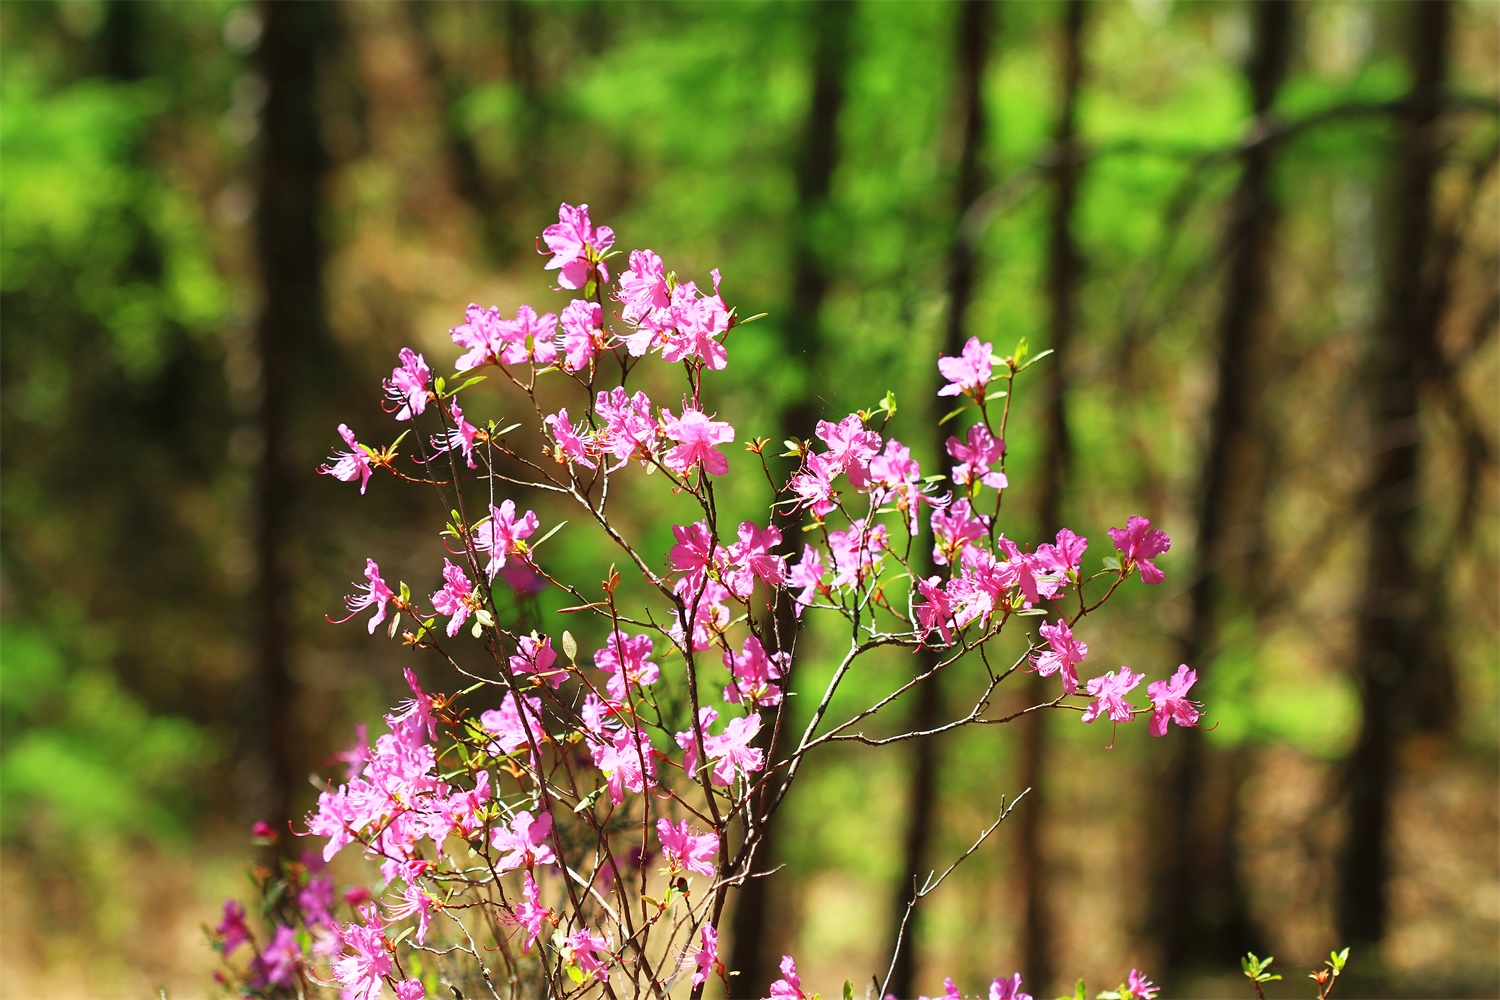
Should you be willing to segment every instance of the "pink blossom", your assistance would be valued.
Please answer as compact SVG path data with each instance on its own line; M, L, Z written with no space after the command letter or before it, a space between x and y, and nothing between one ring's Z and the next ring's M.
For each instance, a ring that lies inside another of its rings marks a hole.
M508 827L497 827L491 833L491 844L496 850L504 853L495 863L497 871L504 872L523 867L530 868L534 865L548 865L556 862L556 856L548 842L553 826L553 819L547 812L535 817L526 809L516 813Z
M1004 440L996 439L983 424L976 424L968 429L965 442L955 437L949 437L946 444L948 454L962 463L953 469L953 481L959 485L970 486L977 482L995 489L1004 489L1008 484L1006 476L1000 471L991 471L990 466L1001 459L1005 452Z
M716 447L735 440L735 430L726 422L716 421L685 403L681 417L674 417L669 410L663 410L663 431L666 437L681 444L665 452L662 460L667 469L687 477L700 463L710 475L725 475L728 470L727 458Z
M392 971L392 962L386 949L382 921L373 904L360 908L363 924L349 923L339 930L341 945L353 952L334 961L332 965L333 975L355 1000L375 1000L381 995L383 978Z
M685 870L709 877L714 875L713 859L718 852L718 838L711 833L699 835L691 828L686 820L675 826L665 818L659 818L656 826L663 854L673 872Z
M580 289L587 284L590 274L590 257L597 258L614 244L614 233L609 227L592 227L587 204L575 207L564 203L559 207L559 222L546 228L541 236L552 256L545 267L549 270L560 270L557 284L566 289ZM600 260L597 266L601 283L609 280L607 268Z
M432 699L421 687L415 673L409 666L403 669L403 676L415 697L401 702L392 713L386 716L385 720L392 731L409 735L412 743L419 741L425 732L426 739L435 741L437 737L437 722L432 710Z
M713 925L705 923L701 929L701 946L695 957L697 968L691 980L692 985L696 986L706 981L709 973L724 975L723 965L717 952L717 932Z
M465 349L466 353L457 360L455 367L459 373L476 368L492 360L497 360L507 341L505 322L496 308L485 309L476 304L467 306L465 322L450 329L450 337L455 345Z
M517 654L508 657L508 664L516 675L533 675L537 683L549 683L553 689L559 688L567 675L567 668L552 669L557 657L548 637L537 638L534 634L518 638Z
M444 586L429 597L437 613L451 616L447 629L447 635L454 637L478 604L473 585L461 568L445 558L444 576Z
M474 789L455 792L443 805L443 813L449 826L449 832L457 834L467 840L478 830L487 808L485 804L491 796L489 771L482 770L477 774Z
M563 331L564 367L570 371L581 371L587 368L594 357L601 350L603 343L603 311L598 303L576 299L570 302L561 315L561 323Z
M836 424L826 421L819 421L816 428L816 435L828 445L827 456L839 473L847 473L853 485L861 488L866 482L869 461L878 453L882 443L881 436L876 432L865 429L861 418L856 414L851 414Z
M484 571L492 581L506 563L507 557L513 554L524 554L526 550L523 541L537 530L539 522L535 512L529 510L518 520L514 501L506 498L498 509L492 503L489 507L490 517L475 527L474 532L476 548L491 555Z
M550 429L558 445L558 450L563 460L576 463L590 469L596 469L596 464L589 455L597 453L593 450L591 440L587 440L581 435L590 433L585 423L576 428L572 425L566 407L545 418L544 425Z
M724 576L724 581L731 593L742 599L749 598L757 577L771 587L782 585L786 580L785 557L771 553L770 549L782 542L781 531L773 526L758 528L753 522L745 521L738 527L738 541L730 546L727 553L728 570Z
M1142 582L1148 584L1158 584L1164 581L1166 575L1150 561L1170 549L1170 537L1160 529L1150 529L1150 521L1142 516L1129 516L1126 529L1110 528L1107 532L1117 548L1123 555L1123 571L1128 572L1132 565L1139 565Z
M711 370L723 370L727 365L727 352L718 338L729 329L729 315L718 293L719 273L714 270L715 294L711 296L702 295L693 282L683 282L673 290L670 309L671 327L662 346L662 359L669 362L697 360Z
M703 745L706 757L713 762L712 783L722 786L730 786L737 776L746 775L760 770L764 764L764 751L751 745L760 728L762 719L757 715L737 717L729 721L722 734L710 736L705 733L712 718L700 718L700 725L704 730ZM677 734L677 741L689 754L685 766L690 773L696 771L697 755L692 729ZM705 706L699 713L705 716L714 710Z
M316 470L319 474L331 475L340 481L351 482L359 478L361 495L365 493L368 482L373 474L373 470L367 449L357 441L353 433L347 425L340 423L338 427L338 432L350 450L346 452L335 451L328 460L334 464L324 464Z
M610 959L611 944L609 938L595 935L585 928L576 931L566 939L563 946L565 955L578 970L586 976L592 974L597 980L602 982L608 978L607 964ZM601 962L599 955L605 956Z
M397 1000L426 1000L425 986L418 980L410 979L398 982L393 986Z
M528 953L540 934L544 921L550 916L550 910L540 905L540 893L531 872L527 871L524 877L522 902L514 907L514 920L526 933L527 937L523 944L523 953Z
M868 523L869 518L853 520L847 530L829 532L829 553L832 559L835 574L831 584L835 587L849 586L863 581L868 573L876 569L882 560L882 554L888 546L888 530L884 524L878 524L871 528Z
M510 754L524 748L529 752L532 742L541 743L544 735L541 713L541 699L534 696L524 696L520 698L513 692L507 692L501 702L500 708L483 712L480 717L480 723L487 732L498 737L486 747L486 751L497 756Z
M837 494L832 485L833 480L841 471L835 459L825 454L807 454L802 471L794 475L787 487L797 498L797 507L807 507L820 519L836 508Z
M945 509L935 509L930 517L935 542L933 557L936 564L945 565L955 558L964 547L986 537L990 520L987 516L974 514L968 499L959 499Z
M1038 546L1036 554L1040 564L1049 571L1060 576L1066 576L1077 573L1081 564L1082 557L1088 546L1088 540L1066 528L1058 530L1055 543L1045 543Z
M780 965L782 978L771 984L767 1000L807 1000L807 995L802 991L800 978L797 973L795 962L790 955L784 955Z
M674 570L683 574L686 579L697 580L703 577L709 566L718 566L725 554L723 549L716 544L706 521L699 521L687 526L674 525L671 530L676 542L669 551L669 558Z
M227 957L251 936L245 920L246 914L244 907L233 899L224 901L222 920L215 929L215 934L222 940L223 954Z
M1106 713L1113 722L1128 722L1134 716L1134 709L1126 700L1126 695L1140 683L1145 675L1133 673L1128 667L1122 666L1118 675L1113 671L1087 682L1087 693L1096 699L1085 709L1082 718L1084 722L1092 722Z
M951 977L944 979L945 992L943 996L940 1000L962 1000L962 994ZM923 995L919 1000L932 1000Z
M656 767L655 752L646 733L628 728L622 728L608 736L609 742L595 744L592 749L592 756L595 766L605 773L612 804L621 805L626 790L639 794L655 786Z
M691 646L696 651L708 649L713 643L713 636L728 626L731 616L726 602L732 596L724 585L704 577L686 577L673 583L673 591L682 603L681 609L674 609L668 635L680 645L687 646L687 623L691 621Z
M658 329L664 324L671 299L663 262L652 250L633 250L629 255L630 267L620 276L618 298L622 306L622 316L628 322L634 324L649 324ZM644 353L644 349L639 352L632 350L632 354L638 356Z
M367 608L374 606L377 612L368 623L368 630L371 635L386 617L388 603L395 599L395 594L382 579L378 565L373 559L367 558L365 573L367 583L362 586L356 584L356 593L345 597L345 605L350 614L335 624L345 622Z
M1021 990L1022 978L1020 973L1016 973L1008 979L1001 977L995 978L991 983L988 994L988 1000L1032 1000L1031 996Z
M760 640L753 635L746 638L740 653L724 652L723 662L731 673L735 684L724 689L725 701L737 704L743 699L757 705L766 706L779 704L782 699L781 689L773 682L781 678L791 659L790 654L783 652L768 655Z
M1044 623L1040 626L1039 632L1048 645L1048 650L1034 654L1032 661L1038 674L1045 677L1059 671L1065 695L1075 694L1078 688L1077 665L1083 662L1088 650L1087 645L1075 639L1066 621L1060 618L1055 625Z
M951 643L953 636L953 610L947 593L942 589L940 576L933 576L924 580L918 580L917 587L925 601L914 605L918 625L923 639L935 628L939 630L944 643Z
M658 426L652 415L652 403L644 392L638 391L631 397L621 386L606 392L600 391L596 397L595 409L604 425L598 433L599 447L616 458L617 462L609 471L619 469L632 457L646 458L652 453L657 439Z
M293 928L285 925L278 925L273 932L270 942L251 963L251 986L257 990L276 989L286 989L292 986L303 958Z
M1127 981L1127 987L1131 994L1138 1000L1154 1000L1159 990L1147 977L1136 969L1132 968Z
M440 454L456 448L460 450L469 469L478 468L472 456L479 429L465 419L457 399L449 399L448 409L454 425L441 434L431 436L430 444Z
M623 701L630 687L646 687L655 684L660 675L658 666L649 659L653 651L653 642L648 635L628 636L614 629L603 647L594 653L594 665L609 675L605 685L612 698Z
M939 372L950 384L939 390L938 396L954 396L962 393L977 397L981 395L992 375L993 353L992 344L980 342L977 337L970 337L959 357L941 357L938 362Z
M823 579L825 572L821 552L812 545L804 544L802 556L799 562L790 569L787 580L790 586L803 588L795 598L796 604L795 613L799 618L804 607L810 605L814 595L823 588Z
M413 415L424 412L429 393L430 369L421 355L414 352L409 348L402 348L399 353L401 364L394 369L391 378L382 383L388 398L400 405L394 418L399 421L409 420Z
M414 882L408 882L400 901L393 905L387 905L387 912L391 920L396 921L415 915L418 922L416 930L413 936L418 945L423 945L430 925L432 911L437 902Z
M1148 686L1148 692L1153 704L1153 716L1149 727L1152 736L1165 737L1169 721L1183 727L1192 728L1197 726L1201 713L1201 705L1187 698L1187 694L1196 681L1196 672L1183 663L1169 681L1153 681Z
M556 338L558 322L556 314L549 313L538 315L530 305L523 305L518 308L516 320L503 322L501 328L506 345L500 355L500 362L507 365L524 363L529 360L542 365L552 364L557 354Z

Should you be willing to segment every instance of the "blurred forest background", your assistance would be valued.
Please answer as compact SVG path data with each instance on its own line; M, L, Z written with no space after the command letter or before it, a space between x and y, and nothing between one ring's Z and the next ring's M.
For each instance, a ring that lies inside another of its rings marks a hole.
M400 646L325 623L370 553L419 591L436 580L439 511L379 478L366 495L312 472L337 443L335 423L380 427L378 383L407 344L444 366L466 304L542 304L548 286L533 241L566 199L690 276L722 268L727 301L771 317L737 337L717 405L749 438L871 405L892 388L904 412L895 432L933 462L934 357L959 337L1058 349L1020 383L1012 429L1007 535L1034 542L1064 522L1108 548L1103 529L1143 512L1174 537L1162 588L1133 588L1088 626L1091 662L1164 676L1180 661L1197 665L1212 731L1117 738L1067 716L958 734L918 755L901 746L831 752L789 799L772 852L784 869L732 917L733 951L756 979L787 949L825 997L883 967L904 890L968 845L1001 794L1034 789L1006 829L921 908L905 982L913 994L1020 968L1036 994L1111 986L1135 963L1177 995L1239 994L1237 954L1276 954L1280 996L1306 994L1298 967L1352 944L1350 996L1495 996L1500 989L1500 523L1497 513L1500 7L1493 3L1186 2L370 4L78 3L0 4L0 472L0 727L4 995L201 995L215 963L202 930L225 895L247 895L253 820L301 815L356 720L376 720L400 689ZM553 558L592 573L594 553L562 533Z

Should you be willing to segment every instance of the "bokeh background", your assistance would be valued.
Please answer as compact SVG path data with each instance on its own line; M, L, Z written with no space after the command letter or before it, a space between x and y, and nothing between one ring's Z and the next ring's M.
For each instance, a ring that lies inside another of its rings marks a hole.
M380 439L379 383L404 345L450 360L447 332L469 303L552 302L534 240L562 202L586 202L627 248L650 246L687 277L722 268L727 301L770 317L737 335L717 405L749 438L897 396L899 435L932 463L933 360L957 336L1059 351L1024 377L1012 414L1006 534L1033 541L1065 522L1107 548L1104 529L1142 512L1174 537L1163 587L1133 587L1088 626L1091 662L1160 674L1193 662L1215 729L1158 740L1082 726L1070 715L955 734L919 756L907 745L830 753L788 800L762 913L730 931L764 961L790 949L825 997L883 967L904 885L965 848L1006 792L1033 791L998 836L919 910L912 955L915 991L1021 969L1037 994L1111 987L1134 963L1179 995L1246 995L1236 955L1275 953L1284 997L1332 947L1354 946L1347 996L1495 996L1500 989L1500 575L1497 528L1500 7L1493 3L1226 2L350 4L76 3L0 4L0 513L0 859L4 996L204 995L215 963L203 932L225 895L247 895L253 820L306 810L331 753L398 696L400 648L325 622L370 554L421 592L437 579L441 511L382 479L366 495L314 473L344 420ZM549 542L563 569L603 573L586 537ZM958 710L963 691L904 707L908 718ZM889 659L855 681L878 691L911 664ZM1005 704L1034 696L1019 677Z

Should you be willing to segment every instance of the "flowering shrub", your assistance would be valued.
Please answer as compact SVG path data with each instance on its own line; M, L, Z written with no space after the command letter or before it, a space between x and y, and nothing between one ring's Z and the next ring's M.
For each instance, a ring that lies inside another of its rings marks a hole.
M1120 724L1149 713L1152 735L1200 721L1189 666L1148 685L1149 708L1129 700L1145 675L1123 666L1081 682L1087 647L1074 630L1137 571L1146 584L1160 583L1168 536L1135 515L1109 534L1118 553L1086 570L1087 540L1069 530L1029 548L1000 532L1009 395L1029 361L1023 346L1004 359L976 337L937 367L972 426L947 440L951 471L929 475L889 431L895 400L817 426L815 441L788 441L795 469L788 479L772 469L763 438L747 441L714 411L712 388L741 317L723 299L716 269L710 292L670 272L652 250L633 250L620 268L612 230L592 225L586 206L564 206L542 235L558 285L573 296L556 315L521 306L512 317L473 304L450 335L460 352L451 377L435 376L425 357L405 348L384 388L393 421L413 425L389 446L373 448L340 424L344 447L317 471L366 489L377 473L436 489L450 513L435 590L389 585L373 557L345 608L413 649L438 657L460 691L429 694L407 668L411 698L392 710L372 744L363 729L305 826L322 848L264 877L266 936L255 936L239 903L228 902L215 937L227 960L223 978L247 996L338 986L353 998L459 996L698 996L712 977L730 983L718 942L727 896L748 877L770 821L801 769L836 740L878 745L1006 720L989 712L994 689L1019 669L1059 678L1056 697L1042 705ZM600 586L555 577L544 546L559 528L523 506L538 493L574 508L608 540L615 563ZM869 736L864 728L899 698L945 671L964 671L978 688L971 710L931 731ZM622 477L645 477L696 505L696 518L673 526L669 551L649 550L613 517L611 497ZM836 694L859 658L884 646L928 651L907 680L842 718L832 711ZM515 425L472 424L460 403L492 377L507 379L527 399L541 448L519 446ZM753 458L742 471L767 480L776 496L762 519L726 523L715 494L737 440ZM842 647L812 685L797 642L803 617L842 618ZM652 355L685 375L685 392L663 405L629 384ZM604 637L587 651L570 630L532 628L536 594L551 588L567 596L570 628ZM374 884L337 893L324 865L346 850L361 853L379 872ZM994 639L1035 617L1043 643L1006 664L993 659ZM651 595L644 604L622 598L620 563L639 573ZM790 955L772 997L807 997ZM1018 974L990 984L990 1000L1028 1000ZM562 381L576 397L553 412L537 388ZM1135 970L1115 995L1149 999L1156 989Z

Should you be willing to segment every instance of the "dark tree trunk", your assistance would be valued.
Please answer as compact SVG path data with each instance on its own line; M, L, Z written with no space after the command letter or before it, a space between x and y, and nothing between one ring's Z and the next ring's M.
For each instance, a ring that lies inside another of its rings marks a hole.
M794 168L798 198L791 247L791 292L784 329L785 349L808 373L817 371L824 341L820 313L831 280L820 249L816 244L814 221L827 211L832 180L839 161L838 125L845 98L850 53L848 37L855 6L851 3L823 3L806 8L813 33L812 88L799 156ZM730 967L741 972L735 992L763 998L780 973L767 895L771 879L753 876L740 887L734 897L732 953ZM812 437L818 413L811 393L801 393L782 415L783 437L805 439ZM777 650L794 650L799 624L790 602L785 601L773 611L772 633ZM776 865L777 825L769 821L762 831L751 871L765 874ZM766 747L771 760L784 758L792 727L784 722L774 745ZM784 540L794 543L801 537L801 513L782 526ZM764 728L761 739L771 740L771 727Z
M1217 649L1217 619L1221 594L1230 589L1247 598L1246 569L1259 564L1264 428L1257 401L1264 374L1265 328L1270 319L1270 269L1278 210L1274 192L1275 143L1252 143L1243 156L1226 239L1227 276L1217 338L1217 387L1198 484L1197 522L1189 589L1190 619L1180 647L1181 660L1198 671L1201 685ZM1159 810L1164 825L1157 842L1150 922L1168 971L1194 964L1220 965L1261 944L1249 917L1235 846L1241 762L1237 753L1210 755L1201 732L1189 729L1173 735ZM1294 10L1287 0L1268 0L1253 6L1253 46L1247 71L1257 132L1264 128L1287 70Z
M1423 632L1425 598L1421 592L1415 548L1419 458L1419 382L1421 359L1432 354L1436 321L1427 273L1433 230L1433 190L1441 156L1436 126L1446 65L1451 6L1444 0L1409 4L1412 86L1400 125L1392 209L1392 237L1385 260L1385 299L1381 319L1370 344L1366 375L1371 425L1371 460L1367 494L1371 508L1364 590L1357 618L1355 665L1363 713L1359 736L1348 766L1348 839L1341 865L1338 921L1342 941L1355 946L1375 944L1385 935L1388 912L1389 832L1398 740L1415 722L1409 709L1429 663Z
M261 384L256 419L263 449L255 483L256 536L255 634L257 661L254 717L268 778L262 814L274 826L282 829L289 818L295 767L291 719L296 690L289 666L291 638L290 582L286 564L294 479L288 468L289 431L296 360L323 336L322 242L319 224L322 179L326 166L315 99L316 67L327 11L321 4L265 2L260 7L265 23L258 55L268 92L262 120L260 189L256 215L256 248L263 295L255 332Z
M1066 9L1060 70L1062 97L1054 136L1053 195L1050 220L1047 280L1050 346L1056 353L1044 370L1044 456L1037 517L1045 536L1052 537L1063 525L1063 502L1071 466L1072 449L1067 417L1065 368L1076 328L1076 290L1082 263L1072 227L1080 170L1076 132L1076 108L1084 70L1082 46L1087 0L1070 0ZM1033 984L1046 990L1052 982L1050 913L1046 901L1046 867L1041 844L1045 799L1044 793L1047 713L1036 713L1020 720L1022 749L1020 786L1032 791L1017 817L1016 863L1018 904L1022 912L1020 953L1026 975ZM1054 697L1049 680L1032 673L1027 685L1027 704L1040 704Z
M982 89L997 9L985 0L965 0L956 20L956 104L963 129L956 181L954 235L948 262L948 305L942 350L943 355L959 355L965 340L965 316L974 290L975 250L964 218L983 188L982 154L985 140L985 112ZM925 871L924 865L935 828L939 742L936 738L911 740L912 767L907 798L902 874L895 893L890 936L892 942ZM889 991L899 997L912 996L917 954L914 920L900 943L889 981ZM908 727L914 731L936 727L942 708L941 674L920 685ZM922 531L918 561L925 576L935 572L930 532ZM947 430L939 428L934 440L934 452L940 467L945 463ZM939 662L938 655L925 649L919 652L917 669L925 673ZM937 378L933 395L944 383Z

